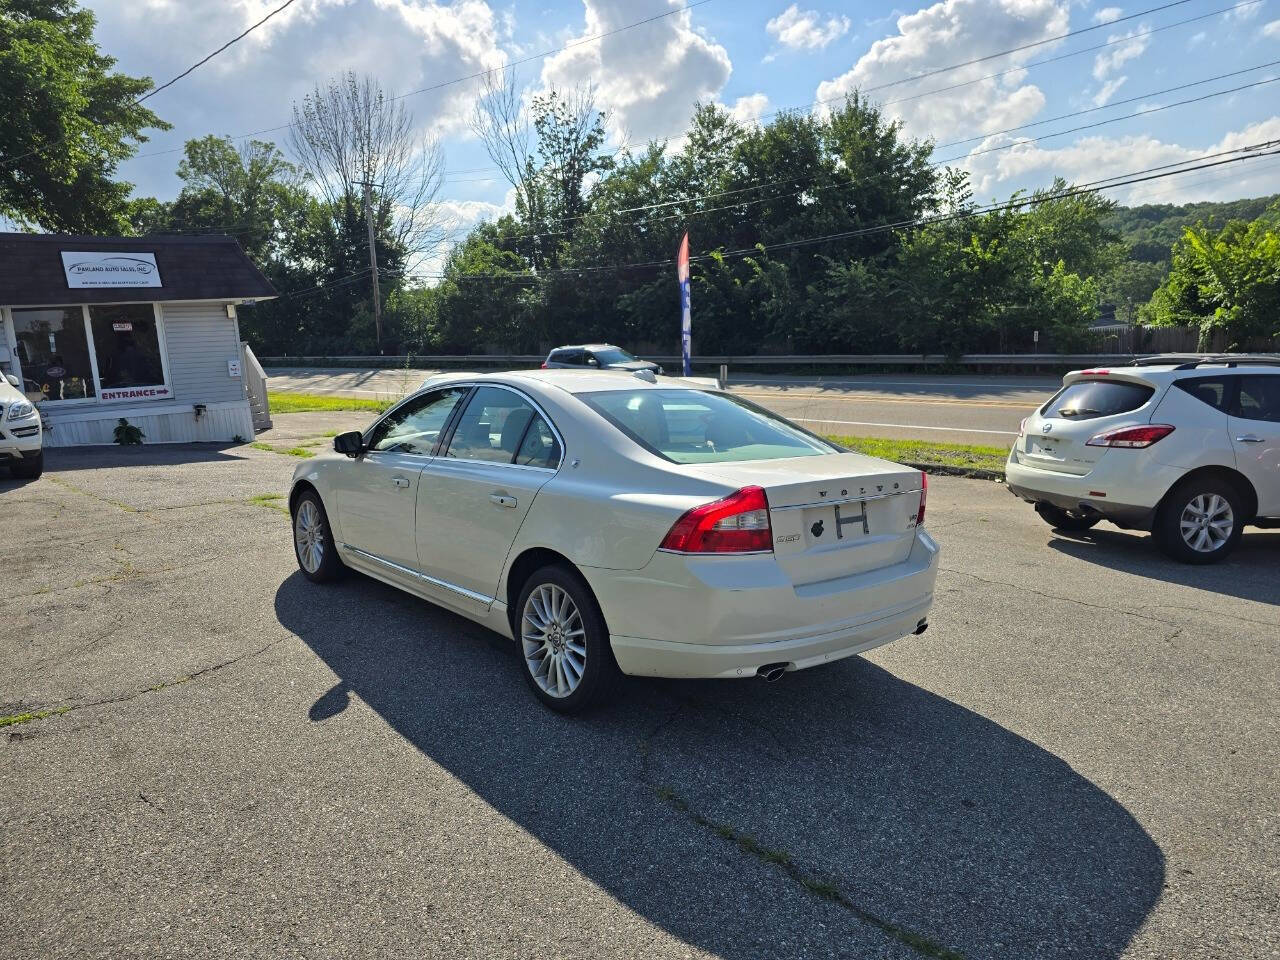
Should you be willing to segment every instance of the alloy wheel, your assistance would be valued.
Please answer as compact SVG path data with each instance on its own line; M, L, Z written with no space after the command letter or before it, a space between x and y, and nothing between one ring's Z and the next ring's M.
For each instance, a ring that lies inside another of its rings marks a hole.
M314 574L319 570L324 558L324 523L319 510L311 499L303 499L297 510L294 523L295 541L299 560L306 572Z
M1196 495L1185 505L1180 522L1180 530L1183 540L1191 549L1201 553L1211 553L1221 548L1231 537L1234 527L1234 515L1229 502L1218 493Z
M586 634L580 611L568 592L554 583L542 583L530 593L522 612L521 627L522 650L531 675L539 688L551 696L559 698L567 697L579 687L586 667Z

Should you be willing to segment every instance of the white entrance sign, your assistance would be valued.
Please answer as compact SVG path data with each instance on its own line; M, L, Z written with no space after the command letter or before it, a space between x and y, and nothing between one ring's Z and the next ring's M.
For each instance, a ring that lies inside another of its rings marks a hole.
M68 287L72 289L114 287L143 287L158 288L162 286L154 253L128 252L63 252L61 254Z
M151 387L137 387L105 388L100 391L99 396L100 401L110 401L131 399L136 400L148 400L165 399L171 397L171 390L165 386L153 386Z

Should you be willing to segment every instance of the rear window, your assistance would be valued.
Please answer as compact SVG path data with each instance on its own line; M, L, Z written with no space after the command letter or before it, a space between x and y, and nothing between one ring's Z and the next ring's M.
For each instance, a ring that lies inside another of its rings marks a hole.
M840 448L746 401L725 394L686 389L665 390L641 389L580 394L582 400L617 428L647 450L678 464L780 459L840 452Z
M1227 412L1231 401L1230 382L1225 376L1186 378L1175 381L1174 386L1180 389L1206 404L1222 412Z
M1145 385L1113 380L1086 380L1073 383L1065 387L1040 409L1040 415L1076 420L1085 420L1116 415L1136 410L1147 402L1154 393L1154 388Z

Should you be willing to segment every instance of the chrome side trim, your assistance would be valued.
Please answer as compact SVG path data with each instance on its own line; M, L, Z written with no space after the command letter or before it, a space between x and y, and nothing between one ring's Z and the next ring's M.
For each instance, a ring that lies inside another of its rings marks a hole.
M496 599L425 574L344 542L339 545L343 550L398 572L413 579L450 591L466 598L487 605L492 604Z
M777 512L843 504L884 499L911 494L919 494L921 490L917 489L900 491L893 493L859 496L854 496L800 504L783 506L769 506L770 512Z

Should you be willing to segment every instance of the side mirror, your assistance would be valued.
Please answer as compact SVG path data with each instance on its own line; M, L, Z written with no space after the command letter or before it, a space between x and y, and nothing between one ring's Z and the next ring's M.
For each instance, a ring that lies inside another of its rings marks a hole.
M338 435L334 438L333 445L335 451L352 458L360 456L364 451L363 435L358 431L352 431Z
M6 374L6 379L13 387L21 389L21 383L15 374Z

